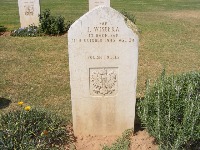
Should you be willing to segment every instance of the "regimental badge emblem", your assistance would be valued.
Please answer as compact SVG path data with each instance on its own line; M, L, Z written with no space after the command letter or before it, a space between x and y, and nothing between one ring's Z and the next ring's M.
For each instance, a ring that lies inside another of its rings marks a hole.
M117 94L118 84L118 68L90 68L90 76L89 74L90 82L90 94L93 96L115 96Z
M30 16L32 16L34 13L34 5L33 4L31 5L27 4L23 7L25 7L25 15Z

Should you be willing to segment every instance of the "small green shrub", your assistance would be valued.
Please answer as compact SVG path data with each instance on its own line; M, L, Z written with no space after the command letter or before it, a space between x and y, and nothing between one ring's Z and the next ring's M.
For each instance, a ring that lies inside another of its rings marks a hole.
M104 145L102 149L105 150L128 150L131 142L130 143L130 138L133 132L133 130L126 130L122 135L122 137L120 137L116 140L115 144L114 142L111 146Z
M70 27L74 22L75 21L67 21L66 25L66 29L67 33Z
M15 150L14 149L18 150L33 149L59 149L63 148L66 143L70 141L69 133L66 129L66 125L64 123L62 119L61 119L57 116L40 109L33 109L29 107L31 106L28 106L23 109L10 112L1 116L0 125L0 149L11 150ZM21 105L24 103L17 103Z
M6 27L2 26L0 26L0 33L3 32L4 32L8 29Z
M34 37L42 35L41 34L39 31L38 27L33 25L28 26L30 27L20 28L16 30L11 31L11 34L9 35L13 36L26 37Z
M122 10L121 13L127 18L135 24L136 24L136 20L135 16L124 10Z
M16 30L11 31L11 36L28 37L32 37L41 36L46 34L47 35L60 35L68 31L68 30L73 22L74 21L67 21L66 25L64 21L65 20L64 17L58 16L59 17L51 16L50 10L46 10L41 14L39 16L39 20L40 24L39 27L31 25L29 27L21 28L20 28Z
M183 74L181 75L166 77L164 71L160 78L156 81L154 85L150 86L150 84L148 81L146 92L144 99L138 102L138 108L139 116L142 122L146 127L149 133L155 137L161 149L166 150L172 149L173 150L199 150L200 146L200 84L200 73L196 72Z
M65 20L64 17L58 16L59 17L51 16L50 10L46 9L48 10L45 10L44 12L39 15L40 27L41 32L42 32L49 35L58 35L62 34L66 32L66 29L64 21Z

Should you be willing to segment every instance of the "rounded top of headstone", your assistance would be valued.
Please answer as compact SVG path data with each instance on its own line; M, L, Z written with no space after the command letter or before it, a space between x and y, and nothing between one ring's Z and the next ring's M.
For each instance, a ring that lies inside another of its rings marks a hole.
M82 24L82 21L86 19L89 20L90 23L97 21L99 22L102 18L102 20L107 20L109 22L112 18L112 22L114 19L115 21L121 23L119 22L124 22L128 28L130 28L134 33L138 35L138 30L135 24L126 17L116 10L110 7L105 6L101 5L99 6L98 6L89 11L73 23L70 28L69 31L69 33L72 28L73 28L78 24ZM96 17L97 16L99 17ZM96 20L97 19L99 20Z

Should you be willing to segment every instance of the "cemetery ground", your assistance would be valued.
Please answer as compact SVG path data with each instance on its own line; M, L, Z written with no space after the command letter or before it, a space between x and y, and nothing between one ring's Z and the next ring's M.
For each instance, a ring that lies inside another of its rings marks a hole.
M17 102L21 101L36 108L41 107L46 109L58 115L66 120L66 124L71 124L72 120L70 96L70 92L67 41L67 34L60 36L24 37L12 37L7 34L0 36L0 100L6 100L10 102L4 107L0 105L0 114L16 109ZM146 79L151 79L152 83L161 73L164 67L168 74L179 74L187 72L200 70L200 11L200 3L196 0L186 1L188 0L175 0L167 2L153 0L147 1L134 1L128 0L122 1L118 0L114 1L111 0L111 6L120 11L124 9L135 16L137 20L136 23L140 31L139 59L137 89L137 97L140 98L144 96ZM76 20L88 10L88 2L79 0L75 1L71 0L67 1L61 0L56 1L50 0L43 0L41 3L41 10L48 8L52 11L52 14L64 16L66 20ZM20 26L19 21L17 1L12 1L5 0L1 2L0 17L0 24L8 28L8 31L18 28ZM142 138L134 149L142 149L146 137L146 142L150 145L152 149L156 147L152 144L153 139L148 136L145 132L140 131L136 133ZM97 146L91 140L95 137L86 137L88 138L78 137L83 148L84 148L84 142L91 142L90 147L85 147L87 149ZM105 142L111 141L104 136ZM98 143L99 139L96 137L96 143ZM114 142L116 138L110 140ZM135 140L133 136L133 145Z

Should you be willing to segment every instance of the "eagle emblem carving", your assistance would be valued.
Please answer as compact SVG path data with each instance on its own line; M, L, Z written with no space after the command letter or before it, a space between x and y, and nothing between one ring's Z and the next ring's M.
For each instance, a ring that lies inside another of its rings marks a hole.
M116 93L117 83L117 69L115 68L98 68L96 69L92 69L90 73L90 89L93 94L98 95L104 95L102 96L110 95L114 95L112 94Z

